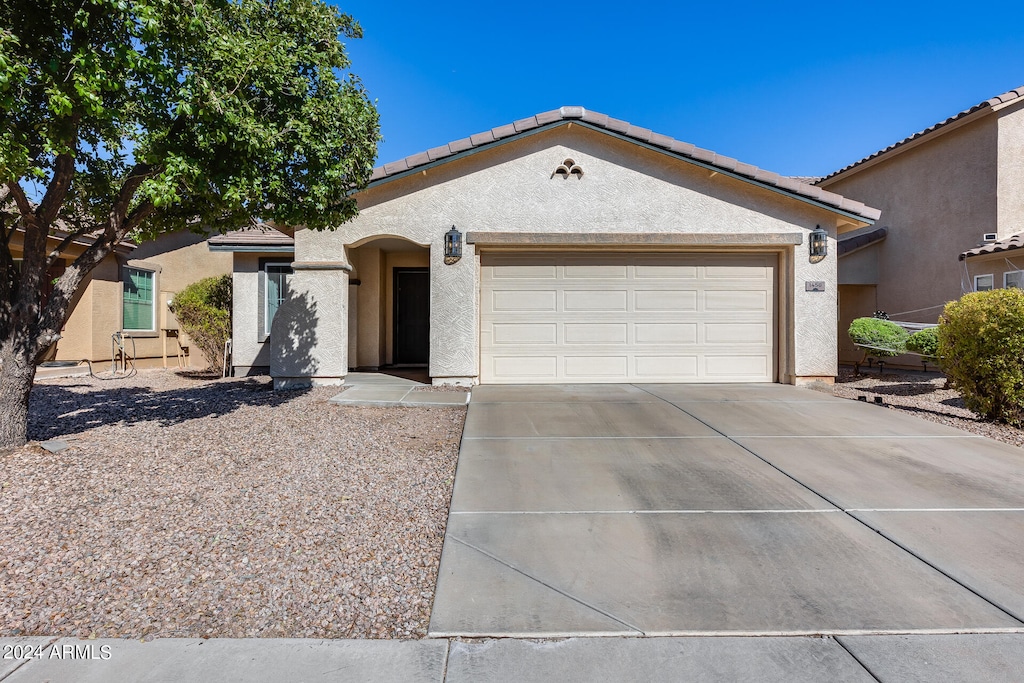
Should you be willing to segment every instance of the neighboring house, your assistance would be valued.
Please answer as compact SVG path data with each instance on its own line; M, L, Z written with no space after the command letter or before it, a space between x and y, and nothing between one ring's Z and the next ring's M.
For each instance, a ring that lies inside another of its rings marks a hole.
M180 344L196 356L185 360L190 366L199 367L208 364L195 350L187 349L188 341L168 307L168 302L180 289L202 278L231 273L232 261L230 255L209 253L204 235L182 232L163 235L154 240L138 244L123 242L88 274L72 300L61 337L48 359L58 361L78 361L86 359L94 363L110 362L112 358L112 336L120 331L126 339L125 350L134 355L136 367L159 367L165 363L165 352L175 366ZM86 236L76 240L67 250L49 275L54 278L93 242ZM20 236L12 240L11 251L17 262L20 257ZM56 231L49 239L55 247L65 235ZM95 371L110 370L110 365L96 365Z
M1018 252L1024 245L1024 234L1017 234L1010 237L980 246L960 254L959 258L962 263L965 285L970 287L970 291L986 291L999 288L1024 288L1024 252Z
M957 256L990 240L1004 240L1024 229L1024 86L979 104L818 181L816 186L857 199L881 210L886 233L873 232L871 228L847 236L856 242L846 249L840 244L839 275L840 317L839 327L840 359L847 362L861 357L845 333L851 320L884 309L894 321L935 323L945 304L976 288L973 279L967 276ZM907 362L917 365L917 358L904 358Z
M234 365L237 373L270 371L279 386L342 382L349 369L425 364L434 383L689 382L740 382L831 383L836 373L837 235L871 225L880 213L864 204L578 107L562 107L376 168L369 186L358 194L360 216L332 231L295 230L294 238L267 230L240 232L211 240L211 249L231 251L235 257ZM463 238L461 259L445 258L445 239L453 227ZM829 249L825 257L809 255L809 240L815 228Z

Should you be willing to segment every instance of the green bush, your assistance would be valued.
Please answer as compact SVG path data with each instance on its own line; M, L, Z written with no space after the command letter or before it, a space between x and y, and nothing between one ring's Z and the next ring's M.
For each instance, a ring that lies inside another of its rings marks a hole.
M875 318L857 318L850 325L848 333L854 344L864 349L865 355L877 358L893 357L905 353L909 334L900 326L887 320Z
M967 408L987 419L1001 421L1017 426L1024 426L1024 290L1009 288L965 294L960 300L947 304L940 319L938 353L941 366L953 385L961 394Z
M938 353L939 336L938 327L933 327L920 330L912 334L907 341L907 349L929 359L933 359L937 357Z
M171 303L171 309L183 329L206 358L219 370L224 364L224 346L231 333L232 279L230 275L202 279L189 285L175 295Z

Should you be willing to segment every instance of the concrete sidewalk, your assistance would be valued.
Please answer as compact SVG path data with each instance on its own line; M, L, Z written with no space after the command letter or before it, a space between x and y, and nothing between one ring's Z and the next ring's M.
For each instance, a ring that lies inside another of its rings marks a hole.
M470 392L454 391L421 391L417 389L428 389L430 385L412 380L380 373L350 373L345 380L347 388L329 401L333 404L347 406L391 407L458 407L467 405L470 400Z
M968 681L1017 682L1024 667L1024 634L976 635L933 635L813 637L578 638L552 641L506 640L465 641L441 639L415 641L238 639L160 639L149 642L101 639L93 640L33 638L0 639L0 681L7 683L96 683L275 682L328 681L456 683L530 682L589 683L633 681L653 682L691 680L709 683L743 681L770 683L891 681L939 683Z

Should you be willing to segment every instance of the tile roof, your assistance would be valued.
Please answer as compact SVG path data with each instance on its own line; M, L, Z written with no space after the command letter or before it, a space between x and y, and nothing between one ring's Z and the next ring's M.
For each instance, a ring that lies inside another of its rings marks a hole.
M259 223L209 238L208 243L213 246L233 247L238 246L294 246L294 238L265 223Z
M422 166L534 130L567 122L579 122L593 128L610 132L725 172L750 182L775 188L784 193L834 208L870 222L880 217L880 211L798 179L782 176L670 137L578 106L564 106L559 109L545 112L485 131L375 168L371 177L371 183L404 173Z
M880 241L886 238L888 231L888 227L877 227L871 230L859 231L846 237L840 236L838 243L838 256L840 257L876 242Z
M880 157L911 142L945 127L967 116L979 111L992 108L1024 97L1024 86L1022 86L977 104L955 115L914 134L887 147L828 175L818 181L823 182L848 171L865 163Z
M1003 239L968 250L960 254L959 259L962 261L970 257L1019 249L1024 248L1024 233L1020 233Z

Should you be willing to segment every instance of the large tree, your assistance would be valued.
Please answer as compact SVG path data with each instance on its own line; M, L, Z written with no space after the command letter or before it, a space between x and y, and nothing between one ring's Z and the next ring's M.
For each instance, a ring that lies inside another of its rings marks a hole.
M0 8L0 448L26 442L28 400L38 361L59 336L73 295L88 273L124 239L150 239L162 231L225 231L258 219L321 229L337 226L357 213L351 191L368 183L379 137L378 115L357 77L346 72L350 65L342 39L362 36L357 22L321 0L5 0ZM92 243L51 283L47 274L71 243L84 237ZM21 257L20 268L11 255L16 244Z

